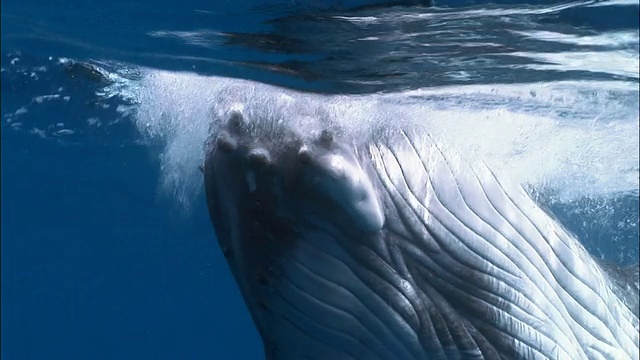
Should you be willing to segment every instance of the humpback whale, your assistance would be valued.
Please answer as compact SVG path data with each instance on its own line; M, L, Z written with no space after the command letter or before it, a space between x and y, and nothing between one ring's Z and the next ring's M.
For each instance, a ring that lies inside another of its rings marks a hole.
M446 144L432 137L426 127L381 123L354 133L318 114L314 116L258 116L249 109L231 105L213 114L217 121L205 147L203 170L208 208L219 244L260 334L267 360L303 359L336 360L509 359L638 359L639 351L638 285L636 276L626 280L598 263L572 234L530 197L520 184L512 183L482 162L471 162Z

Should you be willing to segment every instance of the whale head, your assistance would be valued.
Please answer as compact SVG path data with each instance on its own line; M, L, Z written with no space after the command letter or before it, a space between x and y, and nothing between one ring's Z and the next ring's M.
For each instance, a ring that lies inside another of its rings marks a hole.
M291 224L322 222L321 226L342 227L347 224L358 231L369 233L380 231L384 222L384 214L376 185L372 181L371 170L363 165L361 151L348 140L336 138L330 130L322 129L303 134L285 126L267 126L263 123L249 123L238 110L229 114L227 122L210 142L205 170L206 183L214 182L217 186L207 186L207 196L217 201L208 203L215 208L239 207L246 208L248 212L239 211L237 215L248 219L272 216Z
M207 145L207 155L203 170L209 209L221 247L238 282L244 297L263 338L268 352L274 353L278 339L268 340L275 337L272 330L277 326L271 303L279 303L277 298L288 269L292 266L294 254L308 244L330 238L344 239L374 237L383 229L385 217L377 183L373 182L372 169L364 160L366 148L358 148L349 138L339 137L318 119L306 119L304 129L264 122L250 122L239 110L230 111Z
M616 294L616 287L576 239L533 202L522 189L499 181L489 169L472 167L449 155L421 132L394 131L369 139L359 138L319 117L256 118L250 113L237 109L221 113L208 142L203 170L208 207L218 240L265 346L268 360L301 359L411 360L426 359L562 358L573 359L603 358L630 359L638 356L638 316Z

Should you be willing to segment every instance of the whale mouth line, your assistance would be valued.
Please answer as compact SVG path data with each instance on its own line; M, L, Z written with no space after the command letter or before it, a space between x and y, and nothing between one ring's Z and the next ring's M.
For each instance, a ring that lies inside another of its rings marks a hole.
M208 143L203 171L208 205L218 240L264 342L268 359L306 358L405 360L410 359L472 357L481 359L531 357L586 359L596 357L630 359L638 354L638 311L626 302L622 284L617 284L593 259L579 241L536 204L521 187L503 179L485 164L474 164L458 156L454 148L438 142L421 127L390 127L367 138L351 137L332 129L321 119L304 118L304 127L292 121L249 121L243 111L235 109L223 117Z

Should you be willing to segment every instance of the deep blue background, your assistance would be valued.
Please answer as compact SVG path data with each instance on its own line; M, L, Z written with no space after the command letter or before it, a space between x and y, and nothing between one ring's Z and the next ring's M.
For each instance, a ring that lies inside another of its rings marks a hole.
M212 60L279 60L294 56L270 53L258 54L235 47L192 47L147 36L150 30L214 29L235 32L260 31L264 16L276 16L290 0L271 1L273 7L261 0L216 1L190 0L177 2L123 1L102 2L75 0L63 3L34 0L2 0L2 66L7 68L10 58L51 67L38 83L9 70L2 73L2 110L3 116L31 103L34 96L56 93L63 84L73 101L67 103L58 101L31 107L21 118L27 128L44 128L61 121L77 131L75 135L64 139L52 137L42 138L27 131L15 131L3 122L1 137L2 146L1 221L2 341L0 353L3 359L262 359L262 345L216 242L202 193L187 215L176 208L173 200L158 194L159 166L158 150L138 142L140 138L129 121L92 131L84 126L86 119L97 116L105 123L120 116L112 109L96 108L92 95L99 86L84 76L71 82L70 75L47 60L48 56L78 59L110 59L173 70L192 70L191 63L199 64L195 71L279 82L281 78ZM637 12L625 18L598 8L571 10L569 22L577 26L587 21L596 29L607 29L611 26L637 29ZM301 12L323 4L322 0L297 1ZM628 207L637 212L637 199L630 199ZM339 7L349 2L328 0ZM473 1L455 0L454 6ZM180 56L201 59L187 62ZM207 11L195 14L194 8Z
M50 68L35 81L16 67L2 73L2 110L5 115L25 106L30 110L19 118L26 130L15 130L5 123L2 128L1 237L2 333L1 356L6 359L262 359L262 345L218 246L208 215L203 194L186 214L172 200L158 191L159 171L158 149L142 143L132 123L125 120L110 126L91 128L84 122L91 117L100 118L105 123L120 116L114 109L118 101L113 99L108 110L96 105L94 93L98 87L85 76L72 77L60 67L26 56L11 55L2 59L3 67L17 56L26 68L44 64ZM75 135L63 137L47 136L43 139L28 128L48 129L59 121L76 131ZM33 96L56 93L62 85L73 100L33 103Z

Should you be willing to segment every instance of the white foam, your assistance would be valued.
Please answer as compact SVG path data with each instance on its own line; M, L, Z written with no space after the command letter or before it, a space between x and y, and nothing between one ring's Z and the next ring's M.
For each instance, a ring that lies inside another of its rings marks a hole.
M138 106L135 119L138 128L147 138L162 140L164 148L161 159L162 184L164 189L172 193L180 203L186 206L200 189L201 177L198 167L202 161L202 151L208 132L211 104L217 97L215 81L202 81L201 77L191 74L156 71L148 71L141 81L139 88Z
M607 1L601 1L595 2L587 6L589 7L593 7L614 6L636 6L640 5L640 2L637 0L611 0Z
M552 189L568 200L588 196L606 197L621 193L638 193L638 150L638 86L620 82L571 82L540 84L463 86L435 88L385 95L345 96L327 96L297 92L250 81L146 69L137 87L138 105L135 118L136 125L147 139L161 141L164 147L161 155L163 188L174 195L185 206L201 191L202 175L198 170L203 158L203 148L208 135L210 124L235 107L241 108L251 121L285 121L301 126L305 119L320 117L347 130L367 132L370 128L390 123L418 124L428 127L433 134L444 137L466 155L486 162L520 182L534 187Z
M60 94L53 94L49 95L45 95L37 96L33 98L33 101L37 103L42 103L45 101L49 101L54 100L60 98Z
M156 31L148 32L148 35L152 37L175 39L182 41L186 44L207 47L209 47L221 44L224 40L223 36L220 32L204 29L189 31Z
M637 45L638 41L638 31L621 31L607 32L596 35L585 35L567 34L549 31L534 30L532 31L510 31L513 33L521 35L530 38L538 40L585 46L615 46L615 47L631 45Z
M513 52L508 55L515 56L525 57L538 62L543 62L543 64L530 64L523 66L526 68L545 71L545 70L598 72L635 78L639 78L638 69L640 64L637 50L633 51L602 51L598 52L582 51L574 51L550 53L538 52Z
M504 17L516 15L535 15L555 13L560 11L585 5L584 1L576 1L550 6L546 5L540 6L512 7L499 7L478 9L472 8L463 9L457 8L452 9L444 7L442 8L434 7L428 12L400 11L389 12L375 16L333 16L332 18L352 23L358 25L366 25L384 23L394 23L430 19L446 20L467 19L486 17Z

